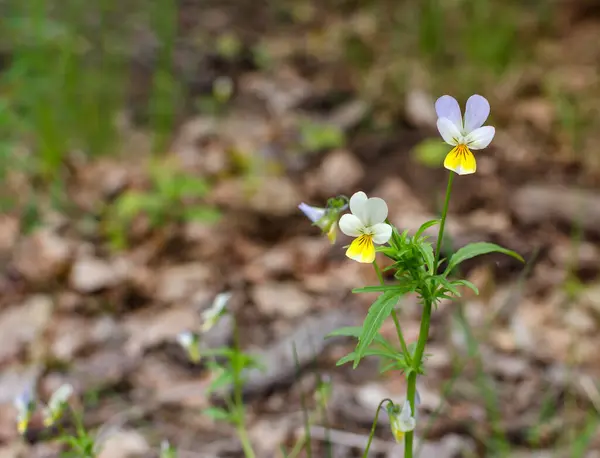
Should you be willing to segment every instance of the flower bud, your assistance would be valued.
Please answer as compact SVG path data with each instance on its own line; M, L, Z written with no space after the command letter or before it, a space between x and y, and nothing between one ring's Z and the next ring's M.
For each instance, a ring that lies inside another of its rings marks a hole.
M177 337L177 341L186 352L191 362L195 364L199 363L201 357L199 345L199 339L198 335L188 331L180 333Z
M398 443L401 443L406 432L413 431L416 426L416 421L412 414L411 406L408 400L406 400L401 410L399 406L392 403L388 404L387 409L386 409L390 420L390 424L393 436Z

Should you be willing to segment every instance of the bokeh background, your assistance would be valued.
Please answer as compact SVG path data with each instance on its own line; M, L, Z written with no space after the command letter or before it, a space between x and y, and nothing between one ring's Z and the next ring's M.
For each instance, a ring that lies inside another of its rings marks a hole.
M360 324L373 298L349 290L378 282L370 268L344 258L344 235L333 247L296 208L301 201L323 206L327 198L360 190L387 199L392 223L411 230L438 214L447 173L440 165L448 148L437 135L433 104L438 95L451 94L462 103L474 92L485 96L492 106L489 123L498 131L490 148L477 153L478 173L456 179L447 230L455 248L472 241L494 241L519 252L528 260L525 266L502 257L485 257L465 266L464 275L481 289L478 297L466 293L457 303L443 302L434 314L425 377L420 378L419 447L420 457L596 457L600 455L599 417L600 223L600 5L595 0L292 0L152 0L5 0L0 6L0 206L0 457L58 457L59 448L35 417L25 441L17 437L12 399L33 382L43 401L61 382L73 383L87 428L106 430L101 458L155 456L164 437L179 448L181 457L242 457L234 429L200 414L211 402L205 391L212 376L202 364L192 365L175 341L178 333L200 327L200 313L220 291L233 291L231 309L239 325L242 347L262 360L267 372L253 375L245 390L250 435L260 458L282 456L303 433L303 409L315 413L314 390L320 379L329 378L333 388L326 416L314 415L312 456L361 457L378 402L383 398L402 399L406 387L400 374L378 375L377 361L366 360L355 370L334 363L353 347L353 341L323 338L336 327ZM398 457L385 413L380 419L371 457ZM399 311L408 341L417 339L421 307L408 296ZM233 322L227 318L202 340L209 348L231 343ZM296 344L299 362L292 360L292 343ZM393 326L381 331L393 338Z

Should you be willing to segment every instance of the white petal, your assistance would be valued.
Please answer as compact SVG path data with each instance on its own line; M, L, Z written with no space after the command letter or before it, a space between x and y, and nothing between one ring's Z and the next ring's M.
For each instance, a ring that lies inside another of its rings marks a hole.
M177 335L177 340L180 345L186 349L193 344L194 338L194 336L191 332L187 331L181 333Z
M225 292L217 295L214 300L212 305L209 310L213 310L215 314L216 313L219 314L220 313L224 310L232 295L232 293L230 292Z
M380 223L384 222L387 217L388 213L388 208L386 203L383 199L375 197L376 198L369 198L365 206L365 211L364 209L365 216L362 220L367 226L371 226Z
M314 223L326 214L326 210L322 208L314 207L310 206L303 202L297 207Z
M459 139L463 136L454 123L450 119L446 118L439 118L437 121L438 130L445 142L453 146L455 146L459 143Z
M52 394L48 403L49 410L55 411L59 409L63 403L67 402L67 401L73 392L73 388L71 384L62 385Z
M364 222L365 220L365 209L368 198L364 192L360 191L361 192L357 192L350 198L349 205L351 213L355 215Z
M401 421L399 425L400 427L399 429L404 432L408 432L414 430L416 426L416 420L412 417L409 418Z
M490 106L488 101L482 96L475 94L468 99L466 106L464 121L464 132L467 134L482 126L487 119L490 113Z
M406 421L408 419L412 417L412 410L410 404L410 403L407 398L404 403L401 411L399 417L402 421Z
M463 124L461 112L460 107L457 101L452 97L448 95L445 95L437 99L435 103L435 107L438 118L445 118L451 121L456 127L459 132L463 130Z
M357 215L350 214L346 214L341 217L339 222L339 226L341 231L346 235L353 237L357 237L361 235L361 230L364 229L364 225Z
M370 228L373 235L373 242L377 244L386 244L391 237L392 232L392 228L389 224L383 223L379 223L374 225Z
M495 133L495 128L491 126L486 126L473 130L469 135L465 137L466 144L470 149L477 150L486 148L491 142L494 137Z

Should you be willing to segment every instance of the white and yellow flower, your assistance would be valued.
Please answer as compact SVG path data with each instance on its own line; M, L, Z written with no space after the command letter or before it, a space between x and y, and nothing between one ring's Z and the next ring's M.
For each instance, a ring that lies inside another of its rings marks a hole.
M471 150L478 150L486 148L491 142L495 134L495 128L491 126L483 126L490 113L490 106L488 101L480 95L473 95L467 101L464 118L462 116L460 107L455 98L445 94L436 101L435 108L438 116L437 125L439 131L445 142L454 147L445 158L444 167L461 175L471 174L476 172L476 160Z
M68 384L63 384L52 394L46 407L43 411L44 426L49 427L53 425L60 419L63 414L68 401L74 391L72 385Z
M206 332L210 330L217 323L219 319L225 312L226 307L230 299L232 294L228 292L217 294L210 308L206 309L202 314L202 320L201 331Z
M339 222L339 226L342 232L347 235L355 238L346 251L346 255L350 258L362 263L372 263L375 259L375 249L374 244L385 244L390 239L392 232L392 228L389 224L385 223L388 213L388 207L384 200L380 198L368 198L364 192L357 192L351 198L349 203L351 214L346 214L342 216Z
M398 405L392 404L388 405L387 410L390 421L391 430L396 442L401 443L406 432L413 431L416 426L416 420L413 416L410 404L408 400L406 400L401 410Z
M199 336L196 334L188 331L184 331L177 335L177 341L186 352L189 358L192 363L196 364L200 361L201 357L199 345Z
M18 397L14 399L14 405L17 411L17 431L22 435L26 433L34 411L36 407L35 399L33 397L32 390L28 388L21 393Z

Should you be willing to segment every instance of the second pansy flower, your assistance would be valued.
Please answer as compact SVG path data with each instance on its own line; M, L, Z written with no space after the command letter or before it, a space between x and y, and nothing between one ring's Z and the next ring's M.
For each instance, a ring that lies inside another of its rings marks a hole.
M346 250L346 255L350 258L362 263L372 263L375 259L375 249L374 244L386 244L392 235L392 228L389 224L385 223L388 213L388 207L384 200L380 198L368 198L364 192L357 192L351 198L349 204L351 214L346 214L342 216L339 222L340 229L344 234L356 238Z

